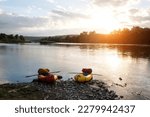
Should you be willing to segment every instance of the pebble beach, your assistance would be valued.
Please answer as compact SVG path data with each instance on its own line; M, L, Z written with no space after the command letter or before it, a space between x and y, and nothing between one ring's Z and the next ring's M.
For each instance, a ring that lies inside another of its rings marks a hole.
M72 80L68 80L66 81L60 80L52 84L42 83L35 80L34 80L30 83L22 83L4 84L0 85L0 99L3 100L118 100L122 98L122 96L118 96L115 91L109 89L106 83L97 80L93 80L89 82L83 83L79 83Z

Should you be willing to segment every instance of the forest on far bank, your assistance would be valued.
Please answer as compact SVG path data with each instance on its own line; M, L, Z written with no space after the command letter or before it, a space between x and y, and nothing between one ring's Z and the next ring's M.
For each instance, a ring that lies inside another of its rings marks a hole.
M27 38L22 35L14 34L16 35L10 34L0 33L0 43L18 43L35 42L39 42L42 44L46 44L56 42L76 43L102 43L119 44L146 44L150 45L150 28L143 28L136 26L130 29L126 28L121 29L112 31L110 34L101 34L94 32L96 31L87 32L85 31L81 33L78 35L68 35L58 36L40 37L35 37L35 39L34 40L30 40L31 37Z
M77 43L104 43L121 44L150 44L150 28L143 28L136 26L134 27L130 28L132 29L125 28L117 30L115 30L109 34L99 34L94 31L88 32L83 32L79 34L81 35L74 35L58 36L51 36L44 38L43 37L40 41L41 43L56 42L60 42Z
M16 34L16 35L11 34L9 35L8 35L4 33L0 33L0 43L23 43L27 41L25 40L24 36Z

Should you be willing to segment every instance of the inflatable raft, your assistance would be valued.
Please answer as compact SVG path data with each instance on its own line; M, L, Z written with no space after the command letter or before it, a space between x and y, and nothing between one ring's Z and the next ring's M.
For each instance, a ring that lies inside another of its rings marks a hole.
M38 75L38 81L43 82L51 83L55 82L58 78L58 76L56 75L50 75L52 74L46 76L42 75Z
M40 68L38 71L38 75L39 73L38 77L38 81L43 82L52 83L56 81L57 80L62 78L62 76L56 75L49 73L50 70L48 69Z
M83 83L86 82L91 81L93 79L93 75L92 74L86 75L85 75L82 73L75 75L74 78L75 81Z

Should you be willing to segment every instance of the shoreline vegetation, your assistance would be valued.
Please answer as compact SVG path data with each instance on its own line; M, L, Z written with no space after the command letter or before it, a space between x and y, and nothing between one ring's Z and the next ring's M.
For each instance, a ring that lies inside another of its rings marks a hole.
M78 83L71 80L64 81L60 80L53 84L47 84L34 81L30 83L22 83L4 84L0 85L0 100L118 100L122 98L124 97L122 96L118 96L114 91L109 89L107 85L104 82L96 80L93 80L89 82L85 83Z
M112 31L110 34L99 34L94 31L88 32L83 32L79 34L81 35L73 35L55 36L51 36L43 38L40 41L41 44L49 44L58 42L73 43L100 43L117 44L146 44L150 45L150 28L142 28L137 26L135 27L130 28L132 29L125 28L121 30L122 29Z
M42 44L48 44L60 42L69 43L100 43L117 44L143 44L150 45L150 28L142 28L138 26L135 26L130 29L126 28L121 29L112 31L110 34L101 34L94 32L96 31L87 32L83 32L78 35L65 35L57 36L59 35L53 36L47 36L42 37L26 36L15 34L17 35L9 34L9 35L2 33L0 33L0 43L29 43L34 42Z
M0 43L26 43L31 41L25 39L23 35L17 35L19 34L14 35L12 34L8 35L4 33L0 33Z

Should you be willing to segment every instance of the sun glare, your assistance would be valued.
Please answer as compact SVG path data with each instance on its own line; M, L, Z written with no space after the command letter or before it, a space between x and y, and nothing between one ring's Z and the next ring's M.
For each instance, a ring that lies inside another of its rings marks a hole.
M106 10L101 12L99 11L94 11L96 12L92 13L90 23L91 23L91 27L95 27L98 31L105 33L109 33L113 31L114 29L118 29L120 26L119 24L114 17L112 12ZM103 31L102 29L103 27Z
M119 59L118 55L110 55L106 58L107 64L108 66L114 70L115 70L119 69L117 68L120 67L121 60Z

